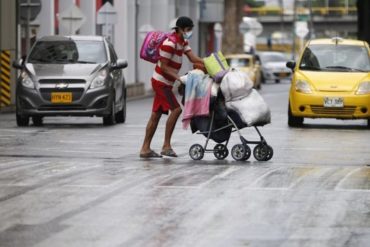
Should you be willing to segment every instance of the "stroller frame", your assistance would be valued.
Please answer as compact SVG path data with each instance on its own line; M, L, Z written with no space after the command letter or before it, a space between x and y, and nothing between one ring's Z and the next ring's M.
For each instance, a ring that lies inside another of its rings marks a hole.
M267 144L267 142L257 127L258 126L253 126L257 132L260 138L260 141L249 141L243 137L238 127L231 117L227 113L228 124L218 129L212 130L214 123L215 113L214 109L212 112L210 126L208 131L198 131L197 134L208 135L204 146L199 144L195 144L190 147L189 152L190 157L194 160L200 160L204 157L204 153L214 153L214 156L219 160L223 160L228 156L229 152L227 148L231 135L231 133L229 137L225 142L225 144L220 143L215 145L214 149L207 149L209 142L211 134L222 130L231 127L231 132L238 132L241 144L237 144L232 147L231 154L235 161L245 161L249 159L251 155L251 149L248 144L252 144L256 145L253 150L253 154L256 160L261 161L267 161L271 159L273 155L273 151L272 147Z

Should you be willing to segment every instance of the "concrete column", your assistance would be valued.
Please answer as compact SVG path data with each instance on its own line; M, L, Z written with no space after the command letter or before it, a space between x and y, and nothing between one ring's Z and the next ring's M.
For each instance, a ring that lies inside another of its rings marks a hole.
M55 33L54 18L54 1L46 0L41 0L42 7L41 11L33 23L39 25L38 33L37 34L37 38L48 35L54 35Z
M135 35L137 28L135 25L135 0L122 0L120 1L115 1L114 5L117 12L118 23L115 26L116 33L114 39L115 37L115 49L119 58L126 59L128 62L128 68L124 70L125 77L127 84L131 84L135 82L135 68L136 70L135 61L135 46L136 48L135 39Z
M80 30L80 34L83 35L95 35L96 33L96 6L95 1L89 0L80 0L80 6L81 10L86 17L86 21L82 26ZM119 1L117 2L121 2L123 1Z
M75 4L75 0L59 0L59 13L61 13L67 10L71 5ZM63 26L59 23L59 34L62 35L70 35L69 30Z
M16 9L16 1L0 0L0 51L6 51L10 52L10 57L9 64L7 65L10 70L10 93L8 89L7 90L10 95L11 100L10 104L13 105L15 102L15 91L16 71L9 65L12 61L17 59L17 32ZM2 73L0 70L0 75Z

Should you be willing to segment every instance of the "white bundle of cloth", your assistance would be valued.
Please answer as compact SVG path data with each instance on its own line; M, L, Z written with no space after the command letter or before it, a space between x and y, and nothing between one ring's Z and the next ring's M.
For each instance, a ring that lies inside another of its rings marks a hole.
M271 113L269 108L267 104L258 92L253 87L253 83L249 77L246 73L234 68L232 68L224 77L221 83L221 90L225 98L226 104L226 108L231 109L238 113L244 123L248 126L259 126L267 124L271 122Z

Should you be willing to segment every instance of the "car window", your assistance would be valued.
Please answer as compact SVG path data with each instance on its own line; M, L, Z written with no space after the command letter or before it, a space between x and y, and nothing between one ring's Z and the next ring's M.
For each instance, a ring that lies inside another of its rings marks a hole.
M229 58L227 59L226 59L228 64L229 64L230 67L246 67L250 66L250 59L246 58Z
M27 62L30 63L43 63L54 64L77 63L105 63L107 59L104 43L101 41L82 41L65 40L61 41L40 41L36 43L29 56Z
M366 47L350 45L311 45L305 49L304 53L303 53L300 65L300 69L316 70L341 71L370 71L370 61L368 52Z

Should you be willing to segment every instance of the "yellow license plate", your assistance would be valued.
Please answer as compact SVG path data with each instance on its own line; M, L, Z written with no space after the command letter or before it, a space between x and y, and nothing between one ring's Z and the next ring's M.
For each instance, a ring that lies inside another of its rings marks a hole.
M72 92L52 92L51 95L51 102L54 103L71 103L72 101Z

